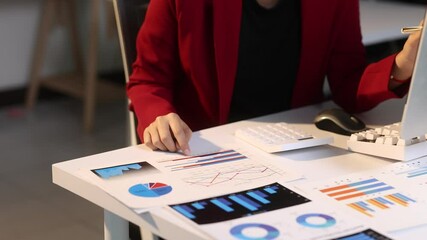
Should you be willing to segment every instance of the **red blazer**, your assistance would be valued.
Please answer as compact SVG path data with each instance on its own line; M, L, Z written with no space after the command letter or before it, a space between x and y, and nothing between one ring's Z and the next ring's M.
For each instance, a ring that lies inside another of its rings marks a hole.
M130 108L135 111L139 122L138 133L142 138L144 129L158 116L175 111L194 130L227 123L237 66L242 0L152 0L137 40L137 56L127 89L131 104ZM323 86L325 75L329 82L333 100L348 111L361 111L368 110L384 100L399 96L388 90L388 82L395 55L391 56L379 62L366 67L364 47L362 43L359 19L359 0L301 0L301 34L302 42L299 69L292 97L292 107L299 107L324 101Z

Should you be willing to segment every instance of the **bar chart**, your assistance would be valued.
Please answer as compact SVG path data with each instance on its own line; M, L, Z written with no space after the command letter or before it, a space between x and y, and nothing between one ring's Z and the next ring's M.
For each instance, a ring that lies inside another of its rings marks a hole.
M136 173L142 174L146 175L158 172L158 170L150 164L147 162L140 162L136 163L133 163L122 165L108 167L104 168L90 170L101 178L106 179L111 179L111 178L123 176Z
M370 178L372 179L363 180L350 183L322 189L319 191L338 201L341 201L353 198L364 196L371 194L375 194L394 189L393 187L386 184L382 182L375 178Z
M359 201L352 203L346 205L361 213L365 215L370 217L374 217L376 212L383 210L388 210L395 207L407 207L411 204L416 203L415 200L400 193L396 193L392 194L386 195L379 197L373 198L363 201Z
M405 177L410 178L408 179L422 177L427 177L427 166L423 166L425 167L420 167L418 168L405 171L403 171L396 174L399 175L405 175Z
M206 154L187 157L172 159L158 162L165 165L163 166L171 171L180 171L190 169L198 168L212 165L217 164L242 160L247 159L247 157L238 152L234 150L222 150L222 151L211 153Z
M249 190L221 196L180 204L169 206L173 209L184 216L199 224L204 224L220 222L239 218L256 214L285 208L309 202L310 200L299 194L277 183Z

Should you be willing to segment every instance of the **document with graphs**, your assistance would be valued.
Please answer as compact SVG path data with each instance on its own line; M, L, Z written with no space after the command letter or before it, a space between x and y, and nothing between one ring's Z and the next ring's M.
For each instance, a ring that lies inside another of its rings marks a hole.
M167 205L226 193L230 193L279 181L292 181L303 177L290 168L283 169L270 163L265 157L244 149L236 147L235 148L219 149L190 156L185 156L178 153L171 153L157 152L149 159L141 159L130 161L121 160L119 164L109 164L107 160L103 165L95 168L81 170L81 174L87 179L127 206L134 209L144 209L155 206Z

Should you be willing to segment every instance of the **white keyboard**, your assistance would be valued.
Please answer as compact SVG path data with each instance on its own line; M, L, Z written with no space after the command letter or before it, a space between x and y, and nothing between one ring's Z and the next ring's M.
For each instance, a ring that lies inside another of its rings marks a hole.
M402 139L399 138L400 123L394 123L396 124L387 125L373 129L366 130L358 133L352 134L347 142L348 149L355 152L398 160L407 161L427 155L427 146L426 135L418 136L408 140Z
M327 137L319 138L312 135L290 125L282 122L283 123L268 124L264 124L252 127L242 128L235 131L235 136L269 153L285 151L304 148L333 143L333 137Z

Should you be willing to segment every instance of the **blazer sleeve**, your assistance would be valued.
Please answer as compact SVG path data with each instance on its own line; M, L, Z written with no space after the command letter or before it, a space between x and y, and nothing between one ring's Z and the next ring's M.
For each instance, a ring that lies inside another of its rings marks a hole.
M132 66L132 71L127 88L127 94L130 100L130 110L134 111L138 120L138 126L137 131L141 139L143 139L143 132L145 128L159 116L167 114L176 111L173 105L173 97L174 85L179 75L179 63L178 50L176 9L173 0L155 0L150 2L144 22L138 34L137 41L137 57Z
M359 12L359 0L347 0L345 1L339 1L341 8L338 12L334 22L336 25L334 29L336 29L334 39L327 75L333 99L337 104L351 112L357 112L369 110L385 100L392 98L402 97L407 92L407 88L401 88L394 91L389 91L388 84L393 64L394 64L395 54L388 57L373 64L367 65L366 60L366 55L362 40Z

